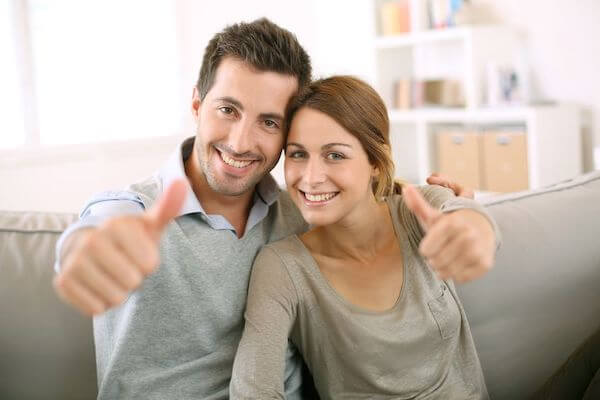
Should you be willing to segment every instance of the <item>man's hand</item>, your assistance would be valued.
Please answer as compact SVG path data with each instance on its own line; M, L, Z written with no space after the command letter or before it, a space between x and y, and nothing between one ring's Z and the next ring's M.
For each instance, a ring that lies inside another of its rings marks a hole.
M403 197L407 206L416 216L426 233L418 248L421 254L435 271L440 279L452 279L458 282L466 282L480 277L492 268L495 251L495 234L489 221L481 214L472 210L464 209L445 214L429 205L419 192L413 186L405 185L403 189Z
M170 221L176 217L185 199L186 187L184 181L175 181L165 192L161 199L150 209L140 215L111 218L97 228L83 229L76 233L65 244L68 248L62 259L61 272L53 280L54 287L60 298L88 315L96 315L122 303L127 297L129 293L139 287L145 277L154 272L160 262L158 247L161 234Z
M473 189L463 186L456 182L451 181L449 177L436 173L432 173L427 179L427 184L438 185L443 186L452 190L453 190L456 196L464 197L474 199L474 193Z

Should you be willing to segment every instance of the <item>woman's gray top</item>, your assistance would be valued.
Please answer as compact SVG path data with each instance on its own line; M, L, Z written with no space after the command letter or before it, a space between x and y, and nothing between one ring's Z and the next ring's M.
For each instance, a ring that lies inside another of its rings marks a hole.
M236 356L230 389L231 399L284 399L283 376L288 337L297 345L312 374L321 399L488 399L484 378L465 314L452 281L440 281L418 253L418 246L423 234L415 217L405 206L399 194L387 199L395 230L404 257L404 281L396 305L384 312L367 311L346 301L326 280L309 251L296 235L265 246L256 258L251 278L245 318L246 325ZM499 238L495 224L480 205L470 200L455 197L451 191L436 185L419 188L427 200L435 207L447 211L470 208L484 213L492 223Z

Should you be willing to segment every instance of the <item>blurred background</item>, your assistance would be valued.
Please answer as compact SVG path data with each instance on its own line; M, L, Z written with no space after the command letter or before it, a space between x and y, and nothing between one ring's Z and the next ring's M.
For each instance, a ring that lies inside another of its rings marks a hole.
M600 2L596 0L563 1L555 0L324 0L291 1L271 0L205 2L185 0L0 0L0 209L77 212L89 196L104 189L120 188L154 173L182 139L193 134L190 101L205 46L212 35L230 23L265 17L295 33L312 58L315 78L340 73L353 74L366 80L377 89L389 106L393 149L398 177L420 184L431 171L440 171L477 189L479 195L536 188L600 167ZM273 172L282 183L281 164Z

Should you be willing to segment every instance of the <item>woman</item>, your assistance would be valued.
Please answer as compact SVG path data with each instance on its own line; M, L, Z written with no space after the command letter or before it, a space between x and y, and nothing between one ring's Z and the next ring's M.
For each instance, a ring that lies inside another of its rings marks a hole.
M465 315L450 278L462 281L480 276L491 267L496 246L496 235L493 223L475 202L455 197L450 190L435 185L418 190L407 186L400 195L400 186L394 183L389 138L389 124L384 104L374 90L362 81L351 77L334 77L316 82L292 104L288 115L285 172L288 192L312 228L309 232L268 245L258 255L253 268L246 313L246 326L236 357L230 391L232 398L283 398L283 373L288 337L295 343L306 361L322 399L387 397L392 398L434 397L448 399L484 399L488 397L480 365Z

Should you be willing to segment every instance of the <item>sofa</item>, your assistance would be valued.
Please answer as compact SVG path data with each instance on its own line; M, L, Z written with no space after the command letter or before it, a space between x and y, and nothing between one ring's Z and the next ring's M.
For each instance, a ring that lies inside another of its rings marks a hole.
M503 236L503 243L496 256L495 268L483 278L458 287L471 326L491 397L495 399L523 399L528 397L600 323L600 170L539 190L486 198L482 201L496 220ZM60 302L52 289L54 246L61 232L77 218L71 214L25 212L0 212L0 399L91 399L96 397L97 390L93 340L91 320Z

